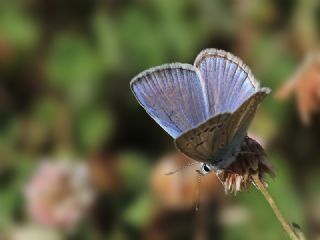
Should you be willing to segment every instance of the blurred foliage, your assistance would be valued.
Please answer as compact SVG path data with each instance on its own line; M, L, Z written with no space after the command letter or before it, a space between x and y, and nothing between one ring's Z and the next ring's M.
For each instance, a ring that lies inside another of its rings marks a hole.
M283 239L285 235L262 195L253 188L235 197L229 196L227 201L218 200L207 208L207 224L204 231L198 223L198 215L191 210L163 209L157 205L149 185L150 173L157 159L174 147L172 141L138 106L129 89L129 81L134 75L147 68L169 62L192 62L199 51L205 48L222 48L240 56L252 69L256 77L266 86L276 89L297 69L305 54L317 48L319 44L320 5L318 0L272 1L205 0L99 1L90 0L66 1L13 0L15 1L0 1L0 234L29 228L22 195L24 184L42 158L46 156L71 155L86 162L98 154L100 158L96 163L107 168L106 175L117 174L117 188L109 185L114 183L107 178L108 188L98 192L98 200L90 214L73 233L53 234L53 239L146 239L156 233L161 233L160 239L196 239L198 228L207 233L208 239ZM264 101L252 125L251 132L265 140L270 159L276 167L277 177L270 181L270 191L288 219L297 221L311 238L319 237L320 220L310 217L308 202L319 199L319 173L320 167L317 133L319 118L315 118L308 131L299 123L293 101L278 103L271 96ZM220 213L232 204L244 206L250 217L237 224L220 224Z
M1 4L0 15L0 26L1 32L0 32L3 37L17 48L21 50L29 50L34 47L39 39L40 32L40 28L36 21L26 12L23 5L17 3L9 2L4 2Z
M66 92L65 95L71 97L70 101L75 104L75 107L79 107L89 104L95 96L95 90L99 87L98 82L103 70L102 65L97 57L97 54L83 37L68 33L58 36L53 41L52 49L49 50L49 55L47 61L47 71L48 79L52 84L53 86Z

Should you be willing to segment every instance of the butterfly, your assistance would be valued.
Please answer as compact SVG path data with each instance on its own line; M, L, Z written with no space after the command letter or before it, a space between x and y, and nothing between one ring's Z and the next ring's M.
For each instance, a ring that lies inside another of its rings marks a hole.
M188 157L201 163L200 172L203 176L213 170L222 170L227 168L236 158L237 153L241 152L241 144L247 136L247 130L254 116L258 106L265 96L270 93L270 88L261 88L248 66L243 63L241 59L226 51L215 49L205 49L199 53L193 65L181 63L166 64L143 71L131 80L130 86L137 100L146 111L174 140L176 148Z

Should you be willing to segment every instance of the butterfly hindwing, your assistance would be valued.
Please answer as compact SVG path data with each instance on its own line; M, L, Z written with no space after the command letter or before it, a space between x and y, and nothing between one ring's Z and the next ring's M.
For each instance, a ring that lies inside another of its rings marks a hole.
M255 114L256 110L258 106L265 96L269 94L270 90L267 88L262 88L256 93L247 99L232 115L228 120L225 125L226 129L226 136L227 136L225 144L226 144L232 141L232 140L238 132L238 131L243 130L241 131L246 131Z
M210 162L210 159L216 154L218 150L229 146L231 142L236 136L240 130L245 133L254 115L258 105L269 92L269 89L261 89L247 100L233 113L224 113L210 119L196 128L190 130L183 134L175 140L176 147L182 152L193 159L203 162Z
M175 144L177 149L189 157L202 162L209 162L213 156L215 152L219 149L220 145L220 140L216 137L221 135L221 133L225 127L224 126L227 121L231 115L230 113L223 113L225 114L220 114L208 120L204 123L195 128L188 131L184 133L175 140Z
M203 83L199 71L193 65L176 63L177 64L167 64L143 72L133 79L130 84L133 91L137 99L151 117L174 138L176 138L184 132L196 126L200 123L205 121L207 117L206 110L207 107L203 95Z

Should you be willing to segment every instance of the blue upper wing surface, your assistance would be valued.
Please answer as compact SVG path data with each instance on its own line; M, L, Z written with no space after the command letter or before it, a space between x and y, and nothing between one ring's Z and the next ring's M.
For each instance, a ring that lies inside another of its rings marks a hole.
M144 71L133 79L130 84L132 91L139 102L151 117L169 134L174 138L176 138L186 131L197 126L208 118L208 112L206 100L203 93L204 83L201 77L199 70L193 66L189 64L173 63L175 64L167 64Z
M204 82L204 95L205 99L208 103L208 110L207 115L210 117L226 112L235 112L239 106L240 106L251 96L259 90L259 83L252 74L250 69L237 57L229 53L222 50L212 49L206 49L199 53L194 64L200 71Z

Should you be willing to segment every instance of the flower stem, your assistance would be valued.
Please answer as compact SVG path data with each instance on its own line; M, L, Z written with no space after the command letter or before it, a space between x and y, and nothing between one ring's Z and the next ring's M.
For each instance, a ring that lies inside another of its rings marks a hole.
M271 207L276 216L284 229L290 237L293 240L299 240L299 238L291 226L285 219L283 215L280 211L275 202L269 193L267 189L264 184L265 183L262 183L257 173L256 175L252 175L252 179L257 188L259 189Z

